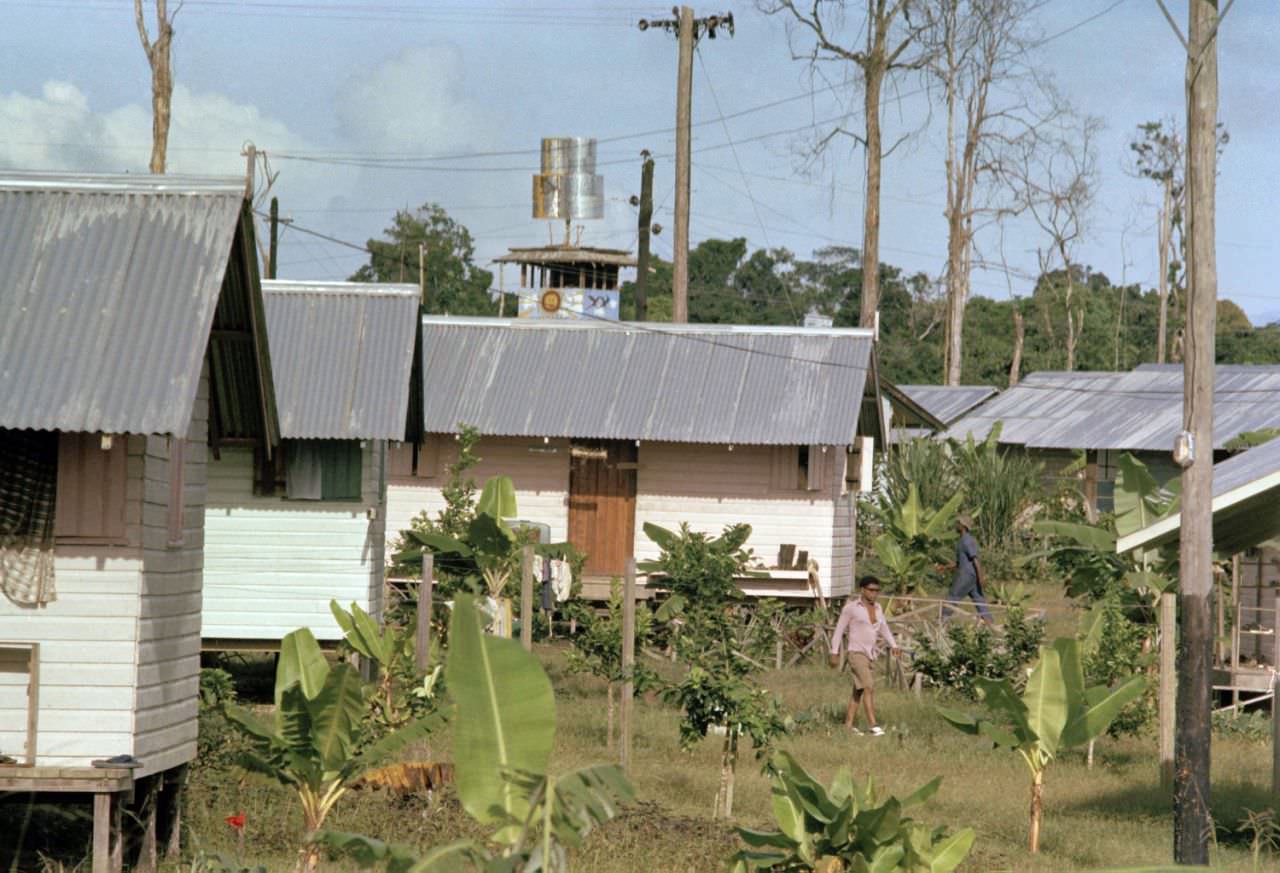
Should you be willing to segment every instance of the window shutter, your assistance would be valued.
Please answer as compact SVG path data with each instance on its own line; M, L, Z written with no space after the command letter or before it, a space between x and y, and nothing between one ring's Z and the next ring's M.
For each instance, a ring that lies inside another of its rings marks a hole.
M110 449L103 449L101 435L82 433L61 433L58 446L57 496L54 526L55 537L87 543L118 544L126 541L127 437L114 439Z
M808 491L823 491L827 475L828 453L823 451L823 446L809 445L807 455L808 459L805 486Z
M321 444L321 490L322 498L328 500L360 500L362 490L362 458L363 454L360 443L356 441L327 441Z

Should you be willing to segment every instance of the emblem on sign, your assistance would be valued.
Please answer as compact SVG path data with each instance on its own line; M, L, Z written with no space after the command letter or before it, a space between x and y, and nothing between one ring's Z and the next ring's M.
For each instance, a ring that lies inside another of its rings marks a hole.
M545 290L540 298L540 307L543 312L550 314L556 313L560 310L562 301L560 293L555 290Z

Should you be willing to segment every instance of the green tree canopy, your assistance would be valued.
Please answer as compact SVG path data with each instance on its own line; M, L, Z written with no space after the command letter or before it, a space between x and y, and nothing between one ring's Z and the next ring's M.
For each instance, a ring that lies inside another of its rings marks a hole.
M427 203L415 210L399 210L384 231L384 240L368 240L369 262L362 266L349 278L352 282L419 282L419 247L426 244L425 269L426 274L424 311L432 314L479 315L497 315L497 299L490 293L493 283L492 273L477 266L474 261L474 241L468 229L450 217L444 208L434 203ZM513 301L508 299L508 311L514 314Z

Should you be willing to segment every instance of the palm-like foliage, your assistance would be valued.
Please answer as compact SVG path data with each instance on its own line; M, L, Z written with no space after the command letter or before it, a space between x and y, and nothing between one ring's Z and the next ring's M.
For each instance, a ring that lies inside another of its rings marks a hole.
M956 710L940 709L941 714L955 727L967 733L986 737L997 747L1015 751L1027 763L1032 783L1029 840L1030 852L1038 852L1041 826L1044 770L1062 751L1084 745L1103 734L1122 708L1141 694L1145 686L1145 678L1133 676L1113 689L1103 686L1086 688L1078 641L1064 637L1041 649L1040 660L1033 670L1022 694L1018 696L1009 680L976 679L975 684L993 719L981 719Z
M365 686L359 674L348 664L329 665L310 631L302 628L287 635L282 642L275 689L276 706L273 721L266 722L243 708L228 704L225 714L249 739L252 749L242 754L239 763L248 771L294 789L301 803L306 831L299 858L299 870L314 871L319 855L310 838L321 828L328 814L362 774L412 742L430 734L444 719L438 715L411 723L372 742L366 715Z
M778 831L765 832L742 827L735 829L746 846L731 858L733 873L747 873L754 870L783 871L826 871L849 870L859 873L950 873L966 858L975 837L971 828L949 836L941 829L931 829L902 815L904 810L927 800L935 793L941 780L935 779L903 800L892 797L878 805L874 785L870 780L862 787L854 783L849 768L840 768L830 787L824 787L786 752L776 752L770 762L772 805Z
M553 777L546 772L554 739L554 699L550 683L538 660L513 641L486 635L472 596L459 595L451 619L447 678L458 708L454 737L455 783L464 809L477 821L495 828L488 845L465 839L435 848L420 859L411 849L352 834L325 832L317 840L351 855L362 867L385 862L389 873L448 871L470 868L493 873L567 870L566 848L579 845L590 830L617 815L618 803L633 798L633 789L616 765L589 766Z

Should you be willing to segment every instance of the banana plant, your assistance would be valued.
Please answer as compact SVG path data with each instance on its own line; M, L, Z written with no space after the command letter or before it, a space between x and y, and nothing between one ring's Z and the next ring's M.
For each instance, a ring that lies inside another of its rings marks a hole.
M353 834L325 831L316 841L345 853L364 866L386 863L388 873L451 871L467 866L492 873L515 871L556 873L567 870L566 848L580 845L590 830L617 815L619 803L635 797L631 786L617 766L589 766L556 776L547 774L554 737L554 698L550 681L537 659L516 642L484 634L481 616L471 595L460 594L452 612L446 678L458 709L454 732L454 782L464 810L480 824L495 828L487 844L464 839L438 847L418 858L412 849Z
M881 513L885 529L872 543L877 556L893 578L895 589L900 593L911 590L925 576L937 552L944 546L954 540L954 519L964 495L958 491L941 507L935 510L924 507L921 503L917 484L910 483L906 501Z
M409 547L395 556L394 560L407 566L420 565L423 552L432 552L440 569L465 580L474 587L482 584L490 597L499 598L518 567L519 547L518 537L505 520L517 515L514 484L508 476L497 476L487 481L476 504L474 517L470 521L464 535L456 538L441 533L413 530L401 531Z
M1078 640L1062 637L1048 647L1041 647L1040 660L1032 671L1022 695L1017 695L1009 680L975 679L975 684L993 719L980 719L963 712L940 708L940 714L958 730L990 739L995 747L1014 751L1025 761L1032 779L1028 845L1031 853L1039 852L1043 805L1044 771L1063 751L1082 746L1102 735L1122 708L1143 693L1146 678L1136 675L1112 688L1101 686L1086 689Z
M824 788L788 752L775 752L769 764L773 813L780 830L767 832L740 827L735 829L745 846L730 859L733 873L749 873L756 870L781 871L852 871L856 873L951 873L969 853L976 834L969 827L951 836L903 816L904 810L927 800L936 792L941 779L935 779L904 799L891 798L877 805L876 789L871 780L861 787L854 782L848 767L840 768L829 788Z
M426 737L443 722L443 716L438 714L411 723L374 741L367 723L364 684L357 671L347 664L329 664L310 630L303 628L288 634L282 641L275 686L275 716L270 723L231 703L224 708L229 721L246 736L251 749L241 755L238 764L249 772L277 782L295 791L301 804L306 832L300 849L297 868L304 873L313 873L319 861L319 849L312 838L322 828L327 816L361 775L410 743Z

